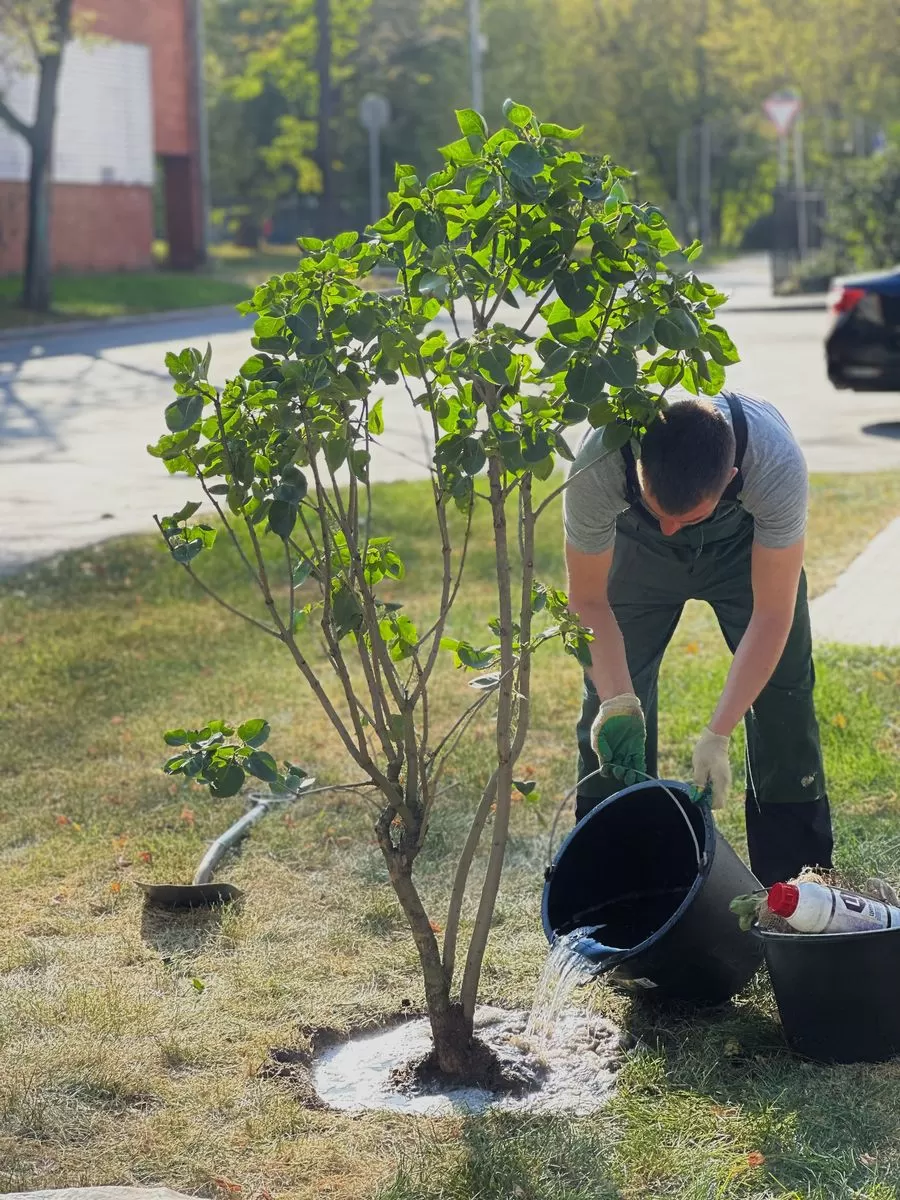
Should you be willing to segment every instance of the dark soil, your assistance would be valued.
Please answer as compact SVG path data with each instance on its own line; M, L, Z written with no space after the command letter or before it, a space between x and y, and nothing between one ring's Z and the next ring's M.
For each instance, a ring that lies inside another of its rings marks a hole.
M475 1036L469 1046L469 1066L464 1075L451 1077L440 1070L435 1051L401 1065L391 1072L391 1083L403 1094L425 1094L442 1091L448 1087L475 1087L499 1094L520 1095L539 1088L545 1072L537 1064L526 1066L521 1062L505 1059Z

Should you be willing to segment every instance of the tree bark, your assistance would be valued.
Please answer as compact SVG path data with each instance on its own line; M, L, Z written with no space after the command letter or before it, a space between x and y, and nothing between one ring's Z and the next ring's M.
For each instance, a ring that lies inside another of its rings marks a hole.
M53 48L39 60L39 79L37 112L30 133L31 160L28 199L28 227L22 301L24 308L43 313L49 311L51 298L51 249L52 149L57 107L58 86L64 47L70 37L73 0L55 0L50 35Z
M333 131L333 118L334 96L331 77L332 44L330 0L316 0L316 11L318 38L316 54L316 70L318 77L318 100L316 160L321 173L322 183L319 220L320 233L324 237L330 237L335 231L336 224L335 203L335 185Z

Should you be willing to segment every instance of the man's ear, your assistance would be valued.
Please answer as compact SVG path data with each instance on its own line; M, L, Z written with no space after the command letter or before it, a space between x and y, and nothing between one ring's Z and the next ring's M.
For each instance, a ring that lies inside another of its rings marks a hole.
M738 473L738 467L733 466L730 473L726 486L734 480Z

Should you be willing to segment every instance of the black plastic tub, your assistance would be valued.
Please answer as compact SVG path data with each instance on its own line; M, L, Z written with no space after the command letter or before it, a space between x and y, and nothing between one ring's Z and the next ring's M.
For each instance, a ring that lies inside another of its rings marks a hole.
M602 802L582 819L566 838L547 874L542 903L543 928L549 941L580 926L602 926L599 936L605 944L622 950L603 978L659 1002L685 1002L699 1007L725 1003L748 983L763 960L762 942L743 930L728 905L736 896L759 890L760 884L717 830L708 808L692 803L686 784L666 781L650 781L631 786Z
M900 927L882 930L832 934L778 933L756 929L754 933L764 952L786 1039L793 1052L823 1063L883 1062L900 1054Z

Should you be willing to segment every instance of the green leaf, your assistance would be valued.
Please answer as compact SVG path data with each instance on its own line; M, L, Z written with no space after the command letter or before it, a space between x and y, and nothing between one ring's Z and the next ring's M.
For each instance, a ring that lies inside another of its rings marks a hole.
M174 546L171 548L172 557L179 563L186 564L192 561L204 548L204 541L200 538L195 538Z
M258 718L246 721L238 727L237 733L239 738L247 745L257 748L263 745L270 735L271 729L269 723L264 719Z
M631 352L624 350L614 350L606 356L606 367L610 382L621 388L631 387L636 383L638 374L638 365L635 355Z
M269 783L277 781L279 777L277 764L272 755L264 751L256 751L245 760L244 764L246 771L255 777Z
M488 128L484 117L473 108L455 109L456 119L462 135L475 135L488 138Z
M623 422L607 425L602 436L602 444L604 451L613 452L621 449L632 438L632 431L631 426Z
M172 746L180 746L189 744L191 739L185 729L167 730L163 736L166 744Z
M503 104L502 109L503 114L510 124L518 128L525 128L533 119L533 112L529 107L523 104L517 103L511 99L507 99Z
M477 156L470 143L469 137L464 137L440 148L439 153L450 162L458 166L466 166L476 162Z
M324 242L319 238L306 236L297 238L299 247L309 252L314 252L322 250L324 246Z
M237 794L242 788L246 778L244 770L236 762L231 762L222 769L216 772L212 778L210 786L210 793L217 798L227 798Z
M268 515L268 529L277 536L285 540L290 537L297 519L297 506L289 503L284 500L273 500L269 506Z
M204 399L202 395L194 394L179 397L165 408L165 423L171 432L182 432L191 428L201 417L204 405Z
M339 233L334 239L333 244L335 249L339 252L351 249L356 246L359 240L359 235L355 232L350 231Z
M358 599L345 584L340 584L332 600L332 618L338 637L341 638L361 627L362 621L362 611Z
M585 126L583 125L573 129L564 127L554 123L540 123L539 130L541 136L554 138L560 140L573 140L579 138L583 134Z
M540 174L546 165L540 153L530 144L522 142L518 142L510 148L505 160L508 167L522 178L532 178Z
M304 304L298 313L292 314L285 318L285 323L297 339L303 349L311 348L317 339L319 327L319 312L314 304Z
M383 398L379 398L375 405L369 410L368 421L368 432L374 436L378 436L384 433L385 426L382 412L383 404Z
M446 221L442 214L431 212L422 209L416 212L414 219L414 228L421 241L428 247L433 249L442 244L446 238Z
M419 293L424 296L433 296L442 301L446 299L449 291L449 279L442 275L426 271L419 280Z
M616 419L616 412L612 407L608 398L604 398L592 404L588 412L588 421L593 428L600 428L609 424Z
M609 382L610 376L604 361L597 358L574 363L566 374L566 387L571 399L586 406L593 404L603 391L604 386Z
M350 447L349 440L343 436L332 436L325 444L325 456L327 464L332 472L337 471L346 458Z
M176 522L185 521L195 514L201 507L201 503L196 501L188 502L176 513L172 515L172 519Z
M587 266L576 267L574 271L564 270L556 272L554 276L554 282L557 294L563 302L574 314L579 315L587 311L593 303L594 297L591 285L593 281L593 273Z
M696 322L692 316L683 309L675 309L657 321L654 328L654 336L661 345L671 349L681 350L694 348L699 344L700 331Z
M653 335L656 322L656 314L647 314L616 332L615 336L617 341L623 344L631 346L640 346L647 342Z

